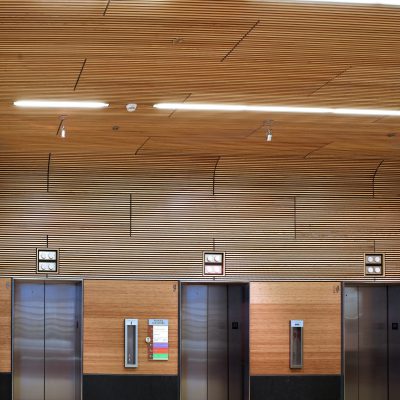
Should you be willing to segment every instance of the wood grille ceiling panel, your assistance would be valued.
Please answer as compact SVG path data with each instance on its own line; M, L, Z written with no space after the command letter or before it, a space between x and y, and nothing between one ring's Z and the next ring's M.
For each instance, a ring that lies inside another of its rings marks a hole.
M313 115L196 113L153 110L152 104L162 101L178 101L347 107L398 108L399 100L396 89L400 47L398 40L400 12L398 8L384 7L261 1L138 1L134 0L18 1L0 2L0 151L73 152L137 152L158 155L252 155L272 157L353 158L399 158L400 144L396 135L400 129L399 118L387 118ZM101 111L17 110L11 103L18 98L97 100L110 102L110 109ZM61 114L67 114L67 140L59 141L55 136ZM274 119L274 141L266 145L262 123L267 119ZM138 111L129 115L124 108L128 102L139 103Z

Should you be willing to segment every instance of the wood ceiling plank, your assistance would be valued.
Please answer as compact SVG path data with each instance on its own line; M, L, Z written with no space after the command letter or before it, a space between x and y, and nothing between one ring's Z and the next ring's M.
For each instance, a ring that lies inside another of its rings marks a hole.
M400 131L399 119L367 117L258 113L200 113L152 109L156 102L205 102L373 108L398 108L397 77L400 49L398 39L400 10L389 7L288 3L250 0L246 1L160 1L112 0L104 16L108 0L41 1L25 0L17 1L3 0L0 5L0 34L2 38L0 69L0 151L60 152L140 150L142 154L252 154L273 157L344 158L398 158L400 149L394 135L390 140L385 136ZM18 98L33 98L75 100L97 100L110 102L110 109L97 111L53 110L17 110L11 103ZM68 139L62 143L55 136L61 114L68 114ZM267 148L262 124L265 119L274 119L274 138ZM128 115L124 106L129 102L139 103L136 113ZM85 59L86 64L75 91L75 85ZM114 125L119 127L117 134L111 130Z
M7 17L25 16L28 14L34 16L42 17L43 15L48 16L59 17L60 15L70 17L86 15L90 16L97 15L102 15L103 11L106 6L108 0L42 0L38 1L34 0L18 0L17 2L13 0L2 0L0 4L0 15Z

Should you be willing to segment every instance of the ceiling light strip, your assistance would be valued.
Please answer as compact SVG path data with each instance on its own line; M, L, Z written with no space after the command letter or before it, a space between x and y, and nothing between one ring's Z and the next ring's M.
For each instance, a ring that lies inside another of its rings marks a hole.
M160 109L173 110L207 111L247 112L245 111L254 112L298 113L319 114L354 115L367 116L391 116L400 117L400 110L370 109L337 108L303 107L281 106L259 106L237 105L190 103L159 103L154 105L154 108Z
M303 2L323 3L327 3L346 4L353 4L372 5L379 5L396 6L400 6L400 0L299 0Z
M19 107L48 108L81 108L90 109L105 108L109 106L108 103L88 101L57 101L35 100L21 100L19 101L15 101L14 105Z

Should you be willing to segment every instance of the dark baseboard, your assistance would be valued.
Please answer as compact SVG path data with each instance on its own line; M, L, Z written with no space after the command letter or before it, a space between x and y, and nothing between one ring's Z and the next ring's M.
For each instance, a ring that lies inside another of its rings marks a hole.
M178 376L139 375L83 375L83 400L175 400L179 400L179 381Z
M250 396L251 400L341 400L341 389L342 379L340 375L300 375L278 376L252 376L250 379Z
M137 375L83 375L83 400L179 400L179 376ZM340 400L342 379L340 375L294 375L289 376L254 376L250 378L250 384L251 400ZM12 373L0 373L0 400L12 400Z
M12 398L12 374L10 373L0 373L0 399L3 400L11 400Z

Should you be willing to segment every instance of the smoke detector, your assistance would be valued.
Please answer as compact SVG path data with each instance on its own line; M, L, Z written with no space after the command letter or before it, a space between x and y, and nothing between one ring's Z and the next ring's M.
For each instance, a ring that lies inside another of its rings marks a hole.
M128 103L126 106L126 110L129 112L134 112L137 108L137 104L133 103Z

